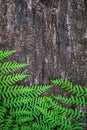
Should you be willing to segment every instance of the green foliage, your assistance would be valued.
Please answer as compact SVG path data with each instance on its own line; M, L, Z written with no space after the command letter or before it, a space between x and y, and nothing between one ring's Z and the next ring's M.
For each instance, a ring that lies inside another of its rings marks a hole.
M18 70L24 67L28 66L28 64L22 63L12 62L8 61L6 62L2 61L7 57L14 53L16 51L0 51L0 86L0 130L8 130L12 129L17 130L21 129L25 130L34 128L32 127L31 126L34 119L37 114L37 113L35 110L35 105L32 103L37 103L34 101L38 101L36 99L41 95L41 93L45 91L51 87L51 85L40 85L36 86L36 85L29 86L25 86L17 85L17 82L28 77L29 76L31 75L26 74L20 74L19 72L15 72ZM41 102L42 101L38 100L39 101Z
M52 80L51 81L51 85L40 85L36 86L36 85L29 86L25 86L17 85L17 82L26 78L31 75L25 74L21 74L15 71L27 66L29 65L24 63L19 63L7 61L8 62L3 62L3 59L9 56L15 52L14 50L12 51L0 51L0 62L1 60L0 67L0 130L82 130L82 120L85 116L85 113L80 111L78 107L82 107L86 106L87 102L86 99L87 93L87 89L83 88L79 85L77 85L73 86L69 81L60 79ZM66 91L70 93L70 97L65 97L61 95L55 95L53 94L49 96L41 96L41 94L50 88L54 85L64 89ZM67 106L71 104L76 106L73 108L69 106Z
M83 86L77 85L73 86L72 83L66 80L61 79L57 79L55 80L51 80L51 84L52 83L55 85L59 85L57 86L61 87L67 91L71 93L76 95L77 97L84 96L84 94L87 96L85 93L85 89L83 88L81 87Z
M71 104L75 105L79 106L77 105L82 106L86 106L87 102L84 96L78 97L72 95L69 97L63 97L62 95L58 95L56 96L52 95L52 96L54 99L62 101L63 104Z
M28 64L22 63L22 64L15 62L15 63L8 61L9 62L0 63L0 71L2 74L6 73L10 73L17 70L22 68L26 66L28 66Z
M68 119L71 119L71 123L74 118L74 123L72 124L72 128L76 130L76 129L78 130L83 129L81 124L82 120L86 115L87 114L83 112L85 111L81 111L80 108L82 109L82 108L84 109L87 105L87 88L83 88L82 86L78 85L73 85L70 81L61 79L62 78L57 78L59 79L51 80L51 83L55 86L59 87L63 89L70 94L68 95L70 96L66 97L61 95L62 94L54 95L52 94L51 96L55 101L59 103L60 101L62 105L66 104L64 105L68 108L66 108L66 112L64 113L67 113L65 117L66 117L66 120L68 116ZM74 107L73 109L68 106L72 105L71 106L73 105ZM70 110L70 115L69 113Z
M7 51L8 50L4 51L0 50L0 61L4 59L5 58L6 58L16 52L17 51L13 50Z
M66 80L61 79L57 79L55 80L51 80L51 83L58 86L58 87L62 88L68 92L69 92L71 96L68 98L67 97L65 98L60 95L59 95L56 97L55 98L59 100L62 100L62 102L67 104L68 103L69 103L81 106L86 106L87 104L87 99L86 101L87 93L87 88L83 88L82 86L78 85L72 85L72 83Z

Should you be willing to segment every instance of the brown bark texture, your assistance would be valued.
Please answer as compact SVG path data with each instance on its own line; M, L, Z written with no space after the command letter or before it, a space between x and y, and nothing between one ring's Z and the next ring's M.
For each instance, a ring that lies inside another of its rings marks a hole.
M48 84L50 81L50 79L54 79L60 77L65 78L63 79L68 79L75 84L80 84L86 87L87 83L87 9L86 2L83 0L0 0L0 49L5 50L13 49L17 50L17 53L11 57L10 56L10 60L15 60L19 62L23 62L32 63L31 66L23 70L24 73L30 73L33 75L27 79L26 78L27 83L31 85L34 84ZM56 89L55 92L57 91Z

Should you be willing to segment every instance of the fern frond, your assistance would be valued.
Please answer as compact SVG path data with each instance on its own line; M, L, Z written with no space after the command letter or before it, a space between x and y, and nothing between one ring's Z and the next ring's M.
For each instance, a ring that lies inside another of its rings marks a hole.
M33 129L38 130L51 130L51 129L50 125L45 124L41 123L41 120L40 122L36 122L32 123L32 127L31 125L32 130L35 130Z
M19 130L21 128L17 125L19 124L12 124L11 129L12 130ZM27 130L27 129L26 128L26 130Z
M79 106L86 106L87 102L86 103L85 97L81 96L82 97L76 97L72 95L68 98L69 97L64 97L61 95L56 95L58 96L52 95L52 98L57 100L58 101L62 101L63 104L73 104Z
M80 113L80 112L76 107L74 111L73 109L66 107L62 107L62 105L60 104L58 104L58 102L50 100L48 99L50 98L46 99L47 100L49 100L50 106L51 105L55 107L51 107L55 109L53 110L58 110L59 114L64 114L64 116L67 115L71 116L69 117L72 118L79 118L80 116L84 116L85 115L84 112ZM52 97L51 96L51 98L52 98Z
M30 87L34 90L30 93L31 97L36 97L44 92L50 88L51 88L51 85L42 85L38 86L40 85L36 86L34 85Z
M25 125L27 123L28 127L31 123L32 121L33 123L34 118L29 116L30 115L25 115L24 117L23 115L18 117L17 117L15 122L20 125L24 125L23 124Z
M29 64L24 63L20 63L14 62L14 63L9 61L7 62L1 63L0 66L0 73L4 74L7 73L12 73L12 72L27 66L29 66Z
M0 61L4 59L5 58L6 58L16 52L16 50L6 50L4 51L0 50Z
M33 130L30 125L21 125L20 130Z
M1 88L3 89L1 92L2 101L4 105L4 106L11 107L18 107L25 104L28 104L31 98L35 98L34 99L40 95L51 87L50 85L36 86L26 87L15 85L17 86L9 86L8 88L6 87Z
M78 97L83 96L84 96L85 92L83 88L79 85L77 85L73 86L72 83L67 80L59 79L55 79L57 80L51 80L51 83L60 87L64 89L68 92L71 92L71 94L76 94Z
M43 116L42 120L43 124L47 124L51 127L49 128L52 129L56 126L59 127L61 126L61 129L67 129L69 126L69 130L71 128L71 124L70 121L66 120L65 120L64 116L63 118L61 114L61 118L58 111L58 114L56 111L49 110L49 112L45 107L41 108L37 106L37 108L43 115ZM56 112L56 116L55 117L55 112ZM68 126L68 127L67 128L67 126Z
M52 113L56 116L57 115L64 118L65 119L68 115L68 117L70 120L74 118L79 119L77 118L84 117L84 112L80 113L81 112L77 109L74 110L70 108L65 108L58 104L57 103L57 102L52 101L50 98L46 99L48 98L43 98L45 99L42 99L40 105L39 102L41 101L37 101L39 100L38 98L35 102L34 100L35 104L34 102L35 106L39 106L40 108L38 109L42 108L41 109L43 108L47 110L43 112L46 113L47 112L48 114L48 110L52 110L54 113ZM33 105L32 102L33 104L33 100L31 103L31 107ZM56 111L58 113L55 113Z
M3 86L7 86L12 85L21 80L28 77L29 76L31 75L23 74L11 74L13 75L9 74L11 75L4 75L6 76L0 75L0 84Z
M82 123L77 120L78 121L75 121L72 125L72 129L75 130L83 130L82 125Z
M81 85L75 85L73 90L72 91L74 95L75 93L77 97L84 96L85 92L84 87L83 89Z
M13 121L11 116L7 115L6 116L3 121L3 124L0 124L0 129L5 130L9 130L9 129L11 126Z
M60 125L63 129L64 128L66 127L67 129L67 123L69 127L69 125L70 121L66 120L65 119L66 115L68 111L68 108L66 113L65 111L67 110L64 108L60 105L59 105L55 102L53 102L50 98L46 99L48 98L44 98L43 102L45 102L39 105L43 105L41 106L38 105L40 104L35 104L36 108L40 111L38 112L41 112L42 115L43 113L43 116L41 120L42 123L43 121L43 124L49 124L50 128L50 129L55 127L57 124L60 128ZM40 113L39 114L36 114L36 116L40 115ZM70 127L71 129L71 124ZM70 115L70 112L69 113Z
M6 114L6 108L4 106L0 106L0 124L2 122Z
M25 116L28 115L26 116L31 115L31 111L30 113L29 110L24 107L24 109L22 108L15 108L17 109L11 108L10 111L10 115L13 117Z
M84 97L87 97L87 87L85 89L84 87L85 94L84 92Z

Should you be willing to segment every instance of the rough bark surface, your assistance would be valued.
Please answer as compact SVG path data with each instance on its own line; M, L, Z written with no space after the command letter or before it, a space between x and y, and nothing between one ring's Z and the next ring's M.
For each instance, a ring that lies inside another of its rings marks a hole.
M24 62L28 62L26 63L32 62L32 64L29 68L25 69L25 73L30 73L33 75L27 80L31 84L48 84L50 79L53 79L59 77L66 78L73 82L75 84L77 83L83 85L87 85L87 14L87 10L86 1L82 0L0 0L0 49L15 49L18 51L13 58L14 59L16 58L17 61Z

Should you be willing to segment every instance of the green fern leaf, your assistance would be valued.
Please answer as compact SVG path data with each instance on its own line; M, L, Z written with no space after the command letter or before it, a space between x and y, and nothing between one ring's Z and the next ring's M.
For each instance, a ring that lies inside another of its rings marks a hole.
M57 79L55 80L51 80L51 83L60 87L64 89L72 94L76 94L76 96L81 97L79 96L84 96L85 92L83 88L79 85L77 85L73 86L72 83L66 80L61 79Z
M24 109L22 108L23 109L19 108L15 108L17 109L11 108L10 110L10 114L13 118L14 116L18 117L24 115L22 116L26 115L27 115L27 116L31 114L31 112L29 112L29 110L25 108Z
M28 103L32 97L33 98L35 99L35 97L37 97L43 93L44 92L51 87L50 85L36 86L26 87L15 85L17 86L10 86L7 88L8 87L3 87L1 94L2 99L4 106L11 107L18 107L25 104L29 104Z
M15 61L15 63L8 61L10 62L5 62L0 64L0 73L4 74L5 73L11 73L16 70L20 69L24 67L29 66L29 64L21 63L16 63Z
M11 129L12 130L19 130L21 128L17 125L19 124L12 124ZM8 130L10 130L9 128ZM27 130L27 129L26 128L26 130Z
M9 50L11 51L6 50L4 51L0 50L0 61L4 59L5 58L6 58L16 52L16 50Z
M0 122L1 124L6 114L6 108L2 106L0 106Z
M23 74L14 74L10 75L6 76L7 75L4 76L0 75L0 84L3 86L7 86L12 85L21 80L28 77L29 76L31 75Z
M30 125L21 125L20 130L33 130Z
M72 129L75 130L83 130L82 125L82 123L77 120L77 121L72 124Z
M17 124L22 125L26 123L27 123L29 126L31 121L32 123L34 119L33 117L29 117L29 113L28 115L23 116L25 115L23 115L16 118L16 123L19 123Z
M13 121L11 116L7 115L6 116L3 120L3 122L4 123L0 124L0 129L5 130L9 130L9 129L11 126Z
M55 100L59 101L57 100L62 101L63 104L73 104L79 106L86 106L87 103L86 102L85 97L81 96L82 97L76 97L72 95L68 98L69 97L64 97L61 95L56 95L58 96L52 95L51 95L53 99L57 99Z
M85 88L84 89L85 93L84 91L84 96L87 97L87 87Z

